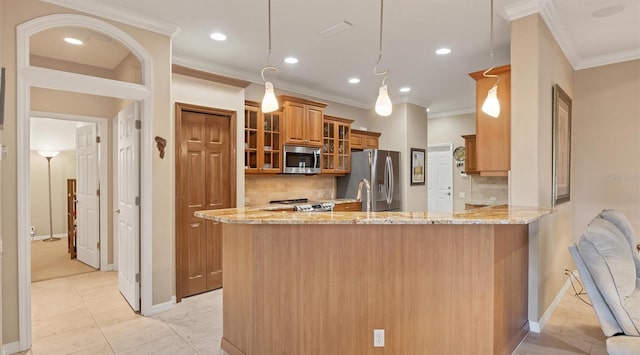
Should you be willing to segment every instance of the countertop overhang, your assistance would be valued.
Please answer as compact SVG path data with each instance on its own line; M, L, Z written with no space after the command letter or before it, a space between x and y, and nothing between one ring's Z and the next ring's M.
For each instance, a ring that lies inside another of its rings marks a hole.
M451 213L413 212L307 212L269 211L253 208L239 208L199 211L194 214L198 217L223 223L240 224L376 224L509 224L528 224L552 212L552 209L521 206L498 205Z

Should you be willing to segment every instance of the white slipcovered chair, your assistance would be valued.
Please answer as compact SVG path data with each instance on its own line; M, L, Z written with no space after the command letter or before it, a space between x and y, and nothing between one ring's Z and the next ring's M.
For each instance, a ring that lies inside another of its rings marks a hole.
M640 354L640 256L637 250L637 236L627 218L620 211L610 210L603 210L597 217L593 219L585 231L569 248L571 254L575 262L578 271L604 333L607 337L607 349L610 354L621 355Z

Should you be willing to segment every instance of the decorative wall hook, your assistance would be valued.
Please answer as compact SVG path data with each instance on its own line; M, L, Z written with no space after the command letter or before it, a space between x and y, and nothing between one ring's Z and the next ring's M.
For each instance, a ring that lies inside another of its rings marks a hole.
M164 149L166 145L166 139L162 138L163 137L156 136L155 139L159 153L160 158L163 159L164 157Z

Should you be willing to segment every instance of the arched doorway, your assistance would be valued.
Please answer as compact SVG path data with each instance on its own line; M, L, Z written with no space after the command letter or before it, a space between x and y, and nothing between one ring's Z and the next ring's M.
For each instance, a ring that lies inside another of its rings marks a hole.
M86 94L113 98L125 101L136 101L140 103L141 110L140 121L140 177L139 184L146 187L140 191L140 273L140 286L141 314L146 315L151 313L152 298L151 259L151 150L152 144L151 127L152 107L151 103L152 91L151 74L152 60L150 54L133 38L113 25L92 17L72 14L55 14L34 19L17 26L17 151L18 173L18 275L20 349L25 350L31 346L31 312L29 226L30 213L29 190L29 119L31 112L31 93L34 88ZM75 71L66 71L59 67L33 65L30 45L32 37L44 31L58 28L70 28L85 29L105 39L111 39L123 45L139 63L140 71L140 82L123 81L97 76Z

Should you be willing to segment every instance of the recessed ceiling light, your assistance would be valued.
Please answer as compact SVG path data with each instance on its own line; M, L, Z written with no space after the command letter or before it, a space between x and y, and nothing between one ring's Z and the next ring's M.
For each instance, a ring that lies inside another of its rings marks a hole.
M441 55L449 54L451 51L451 49L449 48L441 48L436 50L436 54Z
M217 41L224 41L228 38L227 37L225 34L218 32L213 32L215 33L211 33L210 38Z
M298 63L298 59L294 57L288 57L284 59L285 63L292 64Z
M353 77L355 78L351 78L347 81L351 84L358 84L360 81L360 79L358 78Z
M593 12L591 16L598 18L602 18L611 16L621 12L625 9L625 6L621 5L617 5L615 6L611 6L602 8Z
M427 108L426 111L429 112L430 112L430 108Z
M72 37L66 37L65 36L64 41L70 44L77 45L82 45L83 43L84 42L80 40Z
M400 92L407 93L405 92L410 92L411 90L411 88L409 87L402 87L401 89L400 87Z

